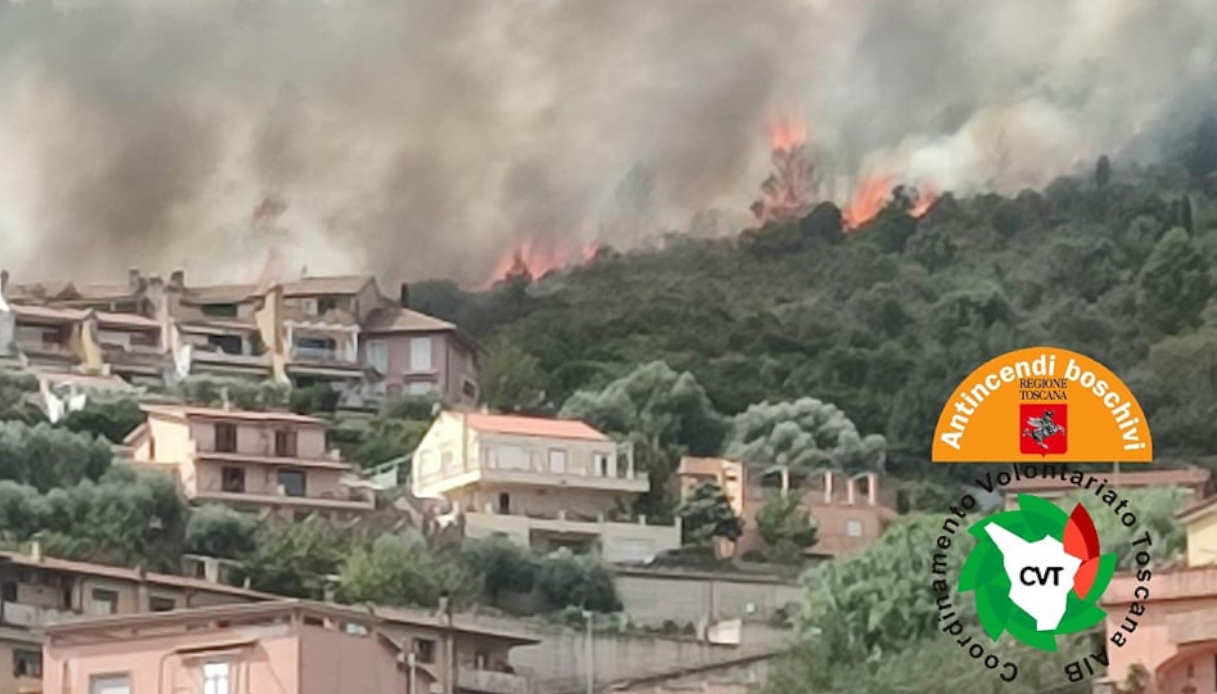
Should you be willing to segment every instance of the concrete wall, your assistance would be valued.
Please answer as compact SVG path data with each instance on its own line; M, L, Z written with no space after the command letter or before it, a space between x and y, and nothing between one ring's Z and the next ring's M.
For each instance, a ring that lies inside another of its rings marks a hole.
M1217 560L1217 513L1199 518L1187 524L1187 552L1186 559L1188 566L1194 567L1214 564Z
M763 579L743 576L733 577L710 574L618 569L615 582L625 610L636 622L658 626L669 620L682 625L713 617L717 619L742 618L767 619L780 609L801 603L803 595L800 586L773 579Z
M606 562L639 562L665 551L680 547L680 525L648 525L637 522L597 522L537 519L521 515L466 513L465 518L465 535L472 539L501 535L519 544L540 549L548 549L544 544L551 540L556 544L562 544L561 540L576 542L584 540L596 546Z
M762 691L768 679L770 670L774 663L774 657L758 657L738 660L671 677L647 679L629 683L615 690L615 692L629 694L661 694L696 691L702 694L746 694Z
M717 645L691 639L639 634L632 635L598 632L593 635L594 667L597 686L670 672L676 669L724 662L759 653L770 653L785 646L790 638L790 632L750 623L745 625L743 641L739 646ZM511 663L517 671L532 678L532 694L551 694L574 691L582 692L586 668L586 638L583 629L515 619L479 615L474 619L479 623L533 636L541 640L539 645L517 647L511 651Z
M254 494L278 495L278 473L282 470L297 470L305 473L306 483L306 497L313 498L329 496L338 499L347 499L347 488L340 483L341 471L327 468L293 467L286 465L246 463L223 461L199 461L195 466L197 474L195 493L222 492L222 469L231 467L245 469L245 493Z

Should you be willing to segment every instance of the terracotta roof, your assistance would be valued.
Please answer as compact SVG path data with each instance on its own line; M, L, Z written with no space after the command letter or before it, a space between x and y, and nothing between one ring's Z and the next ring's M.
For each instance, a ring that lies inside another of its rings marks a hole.
M130 313L117 313L97 311L96 315L99 322L104 325L115 325L129 327L152 328L161 328L160 323L156 320L142 315Z
M1129 472L1121 471L1118 477L1120 487L1165 486L1191 486L1204 485L1210 478L1210 472L1202 468L1190 468ZM1058 477L1048 478L1024 479L1013 481L1002 489L1009 491L1051 491L1073 489L1077 488L1067 479L1062 480ZM1091 472L1077 471L1084 474L1112 480L1109 486L1115 486L1115 474L1110 471Z
M501 415L478 413L468 413L464 415L470 427L480 431L507 434L542 437L610 441L609 437L580 420L572 420L552 419L514 415Z
M182 418L194 416L221 419L239 419L253 421L277 421L307 424L325 424L321 419L289 412L275 411L257 411L216 408L186 405L141 405L141 409L147 413Z
M370 275L341 275L339 276L313 277L303 277L296 281L283 283L284 296L299 296L341 294L357 294L370 282L375 279Z
M1198 499L1175 513L1175 517L1181 519L1193 519L1200 516L1217 507L1217 496L1209 496L1209 497Z
M12 304L11 308L18 318L22 318L55 320L71 322L82 320L87 315L88 311L83 309L56 308L47 306Z
M369 317L364 327L364 331L371 332L449 331L456 330L456 325L417 311L400 307L376 309Z
M144 581L183 588L235 595L263 600L278 597L266 593L190 577L146 571L142 578L136 569L62 559L44 556L37 560L31 556L9 551L0 551L0 558L17 565L35 567L136 581Z

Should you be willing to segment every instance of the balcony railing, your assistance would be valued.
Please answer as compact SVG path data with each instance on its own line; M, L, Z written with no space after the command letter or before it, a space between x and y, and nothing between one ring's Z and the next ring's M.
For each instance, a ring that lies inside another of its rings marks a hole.
M14 602L2 602L0 606L0 619L4 624L28 628L37 628L71 619L77 614L68 608L58 609Z
M339 350L297 346L292 349L292 355L293 359L313 361L330 362L345 364L352 364L356 363L356 359L351 355L345 352Z
M458 670L457 681L458 688L473 691L486 692L490 694L529 694L529 681L526 677L516 674L487 670L479 670L462 668Z

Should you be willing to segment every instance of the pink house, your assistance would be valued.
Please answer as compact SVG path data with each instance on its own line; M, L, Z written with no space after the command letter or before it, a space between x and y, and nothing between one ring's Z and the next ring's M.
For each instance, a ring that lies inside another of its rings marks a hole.
M402 645L382 631L381 620L367 613L336 606L290 601L113 617L48 626L43 658L43 694L130 694L134 692L199 692L203 694L329 694L334 692L405 693L410 691L410 672ZM427 691L431 682L418 682L419 691Z

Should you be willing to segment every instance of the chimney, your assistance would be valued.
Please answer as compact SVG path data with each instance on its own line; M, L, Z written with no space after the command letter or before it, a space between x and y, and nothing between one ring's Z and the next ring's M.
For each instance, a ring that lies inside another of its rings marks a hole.
M409 290L408 283L402 282L400 286L400 291L399 302L401 307L405 308L409 308Z
M874 472L868 472L866 476L868 487L868 502L870 506L877 506L877 497L878 475Z
M826 470L824 473L824 504L831 504L833 495L833 484L834 478L832 470Z
M137 289L140 285L140 272L138 268L132 268L128 270L129 287L132 289Z
M853 505L855 502L856 479L852 477L847 477L846 482L846 495L847 493L846 501L847 505Z
M169 288L177 290L181 290L184 289L184 270L178 269L171 272L169 279Z
M34 562L41 563L42 559L42 549L40 540L34 540L31 544L31 557Z

